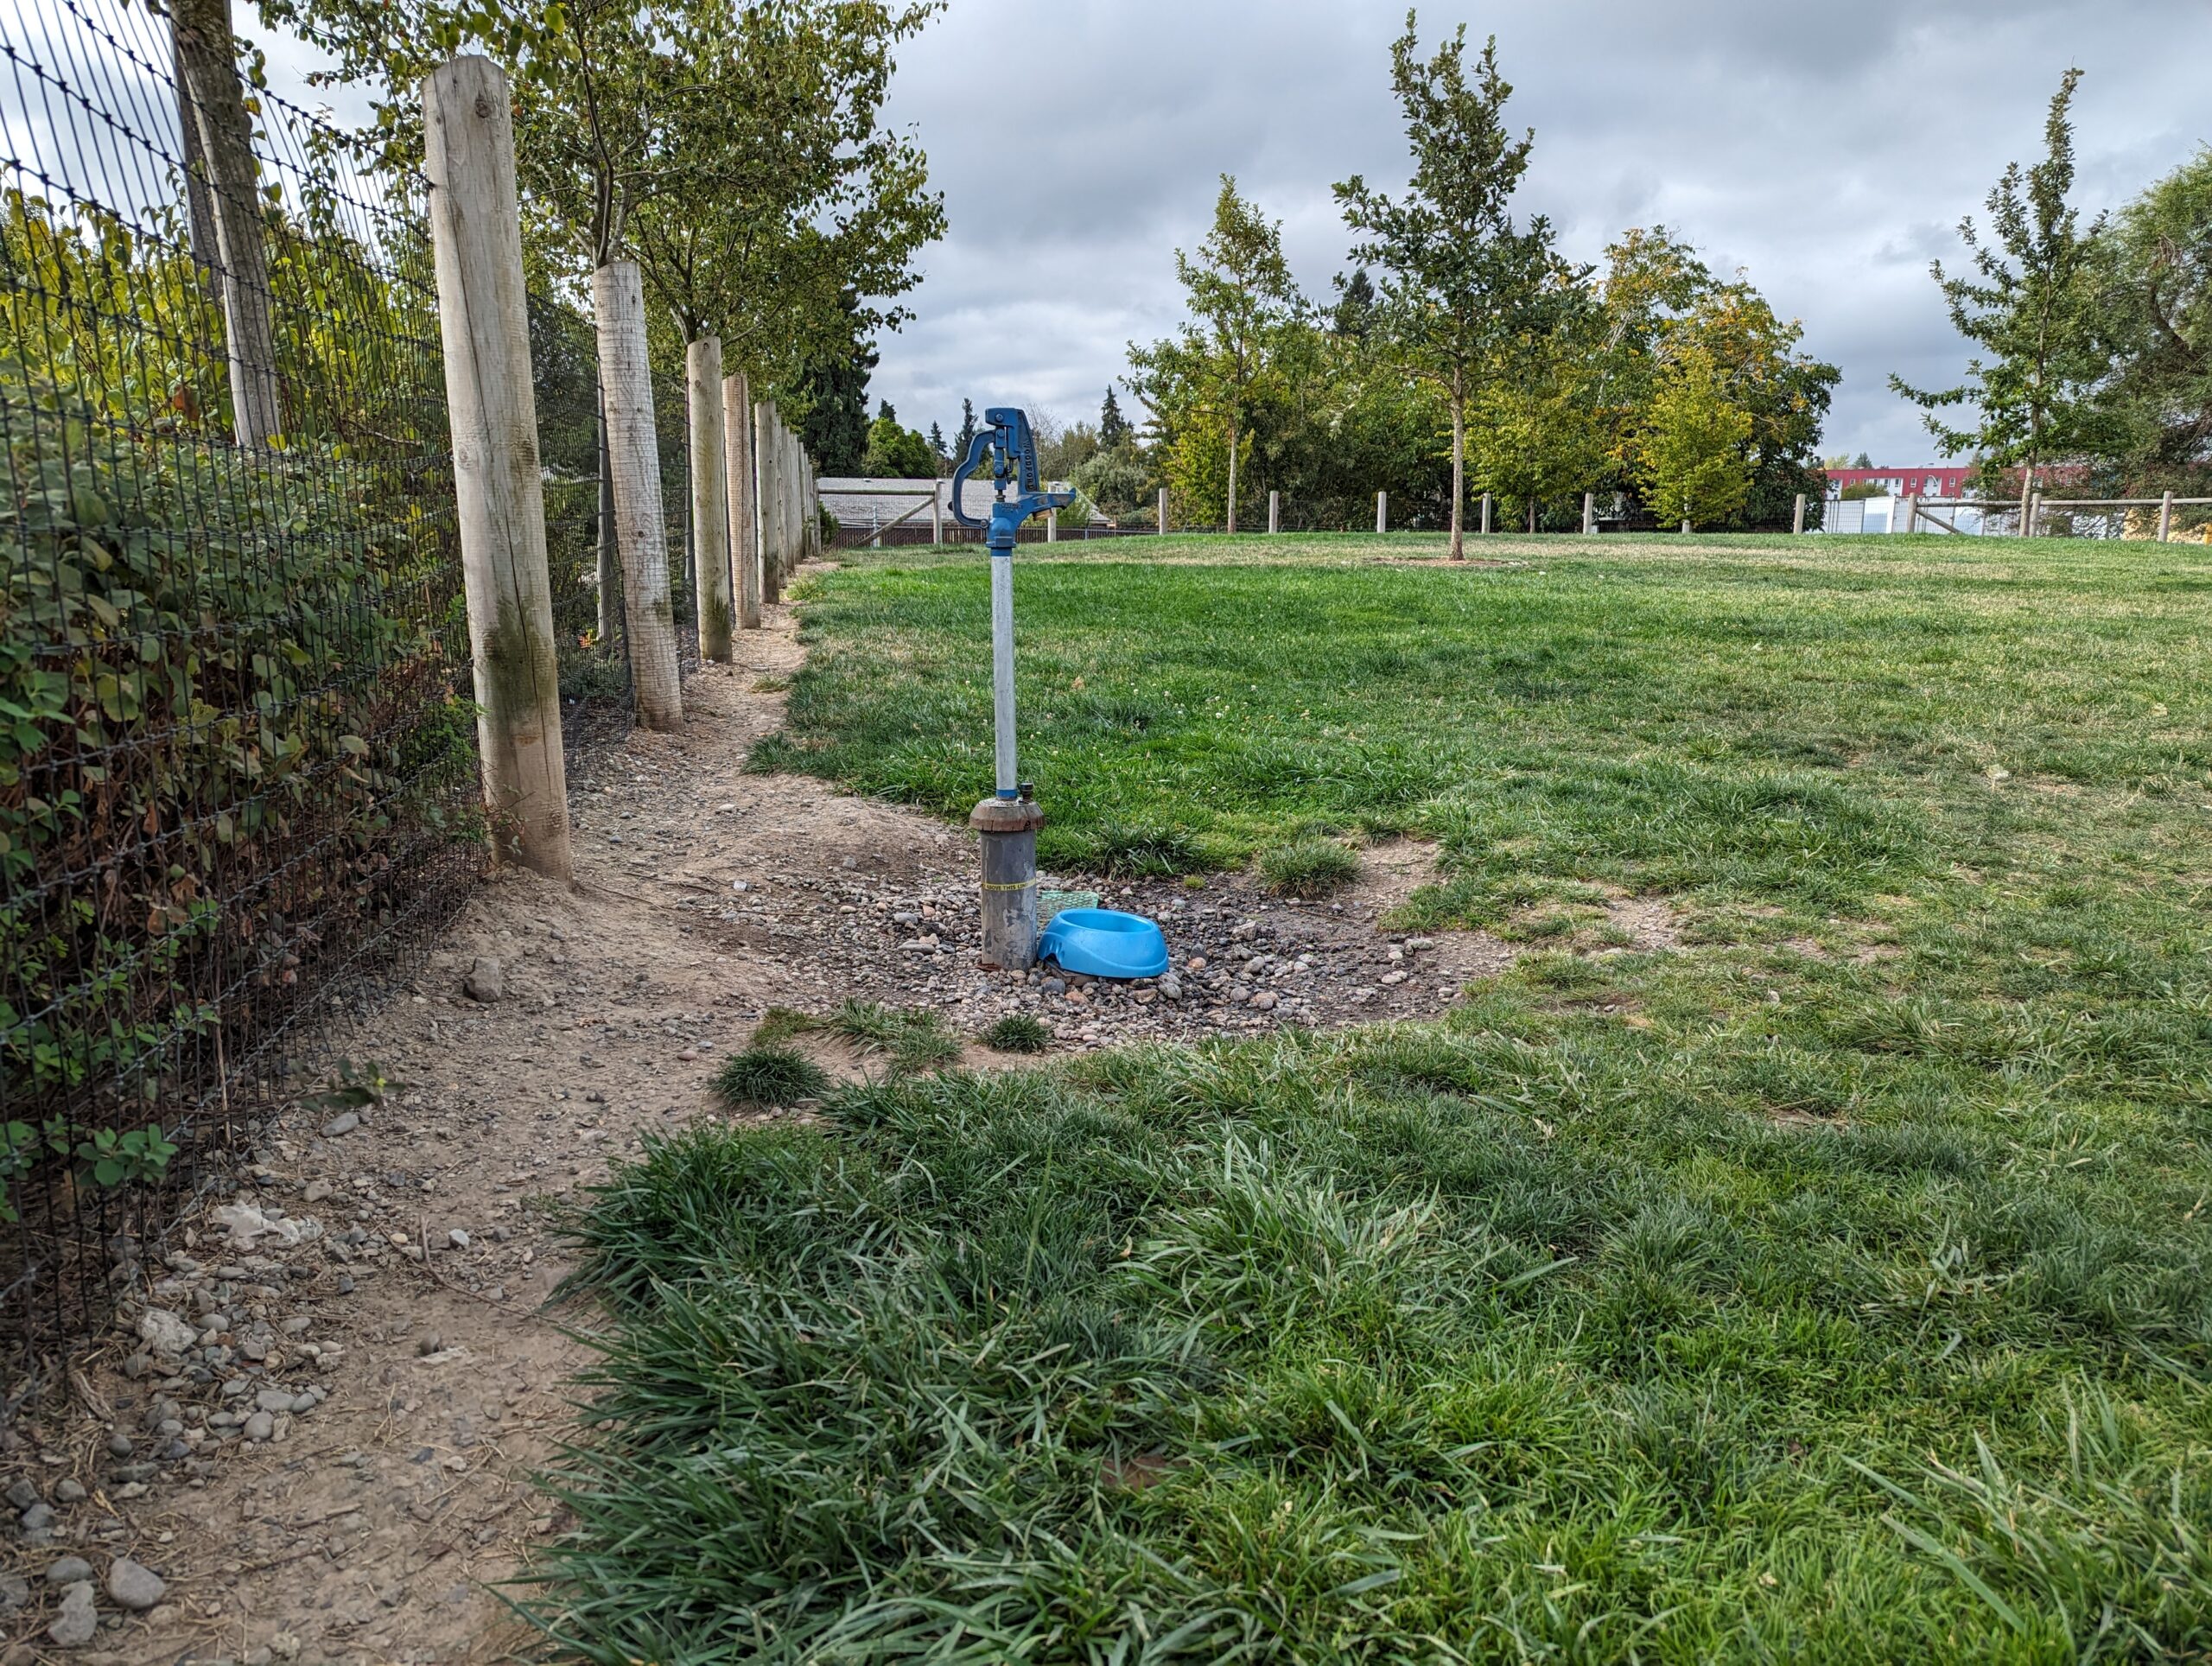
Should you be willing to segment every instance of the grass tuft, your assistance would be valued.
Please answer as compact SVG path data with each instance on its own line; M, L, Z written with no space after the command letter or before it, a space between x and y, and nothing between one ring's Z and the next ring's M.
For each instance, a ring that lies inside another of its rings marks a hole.
M1274 894L1311 900L1324 898L1355 881L1361 868L1357 852L1337 840L1312 836L1270 848L1259 855L1257 868L1267 887Z
M713 1089L717 1097L733 1109L785 1108L822 1097L830 1088L830 1078L817 1064L796 1050L757 1043L726 1060L713 1079Z
M809 1034L830 1036L844 1041L862 1052L883 1056L893 1074L918 1074L942 1068L959 1060L959 1039L938 1014L922 1009L899 1009L869 1002L849 1001L827 1015L817 1016L783 1008L771 1008L755 1031L754 1045Z
M1033 1014L1015 1013L1003 1015L983 1030L979 1038L984 1046L999 1052L1028 1054L1043 1052L1049 1046L1051 1036L1048 1027Z

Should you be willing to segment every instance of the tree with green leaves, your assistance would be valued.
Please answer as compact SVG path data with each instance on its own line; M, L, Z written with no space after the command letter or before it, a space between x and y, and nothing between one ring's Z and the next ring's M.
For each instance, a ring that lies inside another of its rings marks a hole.
M1751 468L1742 449L1751 435L1752 419L1728 394L1722 369L1707 347L1693 342L1676 353L1660 374L1649 404L1631 440L1633 467L1648 504L1667 522L1692 526L1711 525L1736 514L1750 491Z
M1131 442L1133 431L1120 406L1114 388L1109 385L1106 390L1101 410L1098 436L1100 447L1109 449Z
M926 438L899 423L895 410L887 401L880 402L877 416L868 428L867 445L861 473L868 477L898 479L932 479L936 474L936 455Z
M962 402L963 410L963 420L955 439L952 457L956 464L964 459L977 431L977 420L972 400L963 397Z
M1223 175L1211 227L1194 258L1178 249L1175 264L1192 318L1175 336L1145 347L1131 347L1132 386L1172 430L1169 442L1176 455L1169 468L1188 495L1210 500L1218 476L1228 531L1236 531L1240 464L1249 455L1254 409L1280 391L1286 353L1307 311L1282 253L1280 221L1270 221L1238 194L1233 176Z
M2212 467L2212 148L2154 183L2120 211L2105 227L2100 247L2098 328L2112 366L2097 399L2106 419L2100 435L2116 486L2130 496L2162 487L2201 496Z
M2049 105L2044 129L2045 156L2030 167L2010 163L1986 200L1991 231L1986 238L1969 214L1958 227L1969 254L1970 272L1950 274L1939 259L1930 267L1955 327L1974 347L1963 383L1949 389L1920 391L1892 375L1891 388L1924 409L1928 429L1949 451L1973 451L1984 468L2019 467L2024 511L2038 466L2094 448L2102 416L2094 394L2110 362L2098 339L2095 248L2102 230L2101 216L2084 230L2078 210L2069 200L2076 175L2069 105L2083 72L2069 67ZM1955 423L1942 414L1963 406L1973 415L1970 423Z
M1511 90L1497 71L1495 37L1486 42L1469 76L1464 24L1429 59L1420 58L1415 13L1408 11L1406 31L1391 48L1392 79L1415 165L1405 195L1393 199L1356 175L1334 188L1348 225L1361 236L1351 258L1380 268L1386 326L1406 367L1444 389L1452 423L1451 559L1462 560L1467 411L1486 366L1519 329L1549 257L1552 232L1541 216L1516 231L1508 204L1526 169L1534 133L1512 137L1503 124L1503 111Z

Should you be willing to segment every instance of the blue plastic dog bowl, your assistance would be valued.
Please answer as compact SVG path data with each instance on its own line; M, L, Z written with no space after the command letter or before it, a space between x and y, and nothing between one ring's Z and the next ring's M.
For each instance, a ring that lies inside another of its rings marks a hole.
M1099 908L1075 908L1056 913L1045 928L1039 943L1039 957L1053 958L1063 970L1097 977L1130 979L1160 976L1169 970L1170 960L1164 936L1156 922L1124 912Z

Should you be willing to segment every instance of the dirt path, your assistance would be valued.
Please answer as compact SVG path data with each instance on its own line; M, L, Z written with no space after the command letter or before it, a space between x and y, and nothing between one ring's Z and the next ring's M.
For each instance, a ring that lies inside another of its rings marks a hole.
M179 1232L167 1265L148 1268L111 1341L79 1374L74 1397L0 1459L19 1525L0 1552L0 1661L479 1663L528 1656L532 1644L493 1592L556 1521L526 1480L572 1428L566 1384L588 1352L559 1328L589 1314L541 1308L563 1270L539 1199L563 1199L594 1183L647 1132L717 1114L706 1084L771 1004L821 1011L848 997L938 1007L966 1032L1015 1008L1046 1016L1065 1047L1432 1013L1513 951L1477 933L1414 940L1381 932L1377 916L1429 871L1429 852L1410 843L1373 853L1363 887L1338 904L1278 903L1236 878L1106 888L1168 925L1175 975L1142 988L988 976L975 968L973 864L966 835L914 813L838 795L820 782L743 773L747 747L782 722L781 687L801 659L788 609L772 609L768 629L742 636L738 665L707 668L686 685L687 730L634 735L573 771L579 883L573 891L516 874L481 887L442 950L340 1049L356 1070L374 1063L394 1084L378 1105L299 1107L270 1129L238 1197ZM66 1648L49 1640L73 1580L92 1579L97 1634ZM117 1556L152 1569L166 1588L132 1592L109 1588Z

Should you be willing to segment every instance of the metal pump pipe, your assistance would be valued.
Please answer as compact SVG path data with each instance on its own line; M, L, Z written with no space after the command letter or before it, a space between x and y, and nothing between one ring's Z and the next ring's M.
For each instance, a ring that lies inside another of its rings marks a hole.
M1029 785L1018 779L1013 623L1013 560L1019 525L1028 517L1071 502L1072 492L1041 490L1029 423L1019 408L992 408L951 480L952 513L963 525L986 525L963 510L961 488L990 454L995 491L986 538L990 571L995 794L976 805L969 823L978 832L982 859L982 962L986 966L1024 971L1034 962L1038 932L1036 833L1044 818Z

